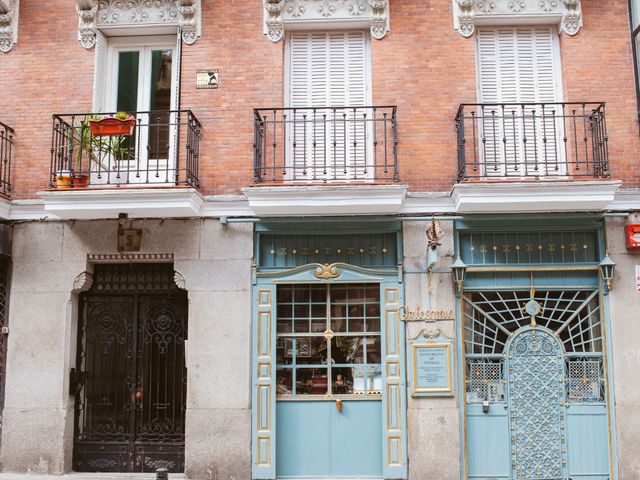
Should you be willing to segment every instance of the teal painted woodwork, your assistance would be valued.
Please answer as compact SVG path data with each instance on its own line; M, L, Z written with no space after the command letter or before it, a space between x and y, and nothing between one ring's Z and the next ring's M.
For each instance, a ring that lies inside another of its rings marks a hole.
M480 232L476 231L460 232L459 237L459 250L462 260L468 265L511 265L564 264L597 263L599 259L598 237L596 231L543 231L538 230L521 232L501 231Z
M532 283L532 273L528 271L496 272L486 271L474 271L468 272L464 285L465 291L480 290L508 290L521 289L528 290L532 286L538 289L547 288L559 289L574 288L599 288L599 270L595 266L590 270L544 271L534 271Z
M279 400L276 407L278 452L276 473L278 478L333 477L373 478L378 479L382 477L382 439L379 434L379 427L382 417L382 404L381 400L353 401L343 400L342 412L337 410L335 401L283 401Z
M398 250L398 232L376 233L359 233L338 234L330 233L304 234L285 234L259 233L256 252L257 266L262 269L290 268L313 263L330 264L339 262L371 268L396 267L399 261Z
M385 479L407 479L407 428L406 411L407 407L406 390L406 351L406 340L405 325L400 319L400 310L404 302L402 285L395 281L388 281L380 284L381 292L383 335L382 339L383 379L383 414L382 421L383 455L383 475Z
M504 404L491 404L489 412L483 413L481 404L467 405L467 438L468 450L469 480L504 479L510 478L510 441L508 412Z
M276 289L275 285L261 285L253 291L253 329L252 402L252 479L275 479L276 442L275 431L275 356L274 351L275 339L275 323L276 313L275 309Z
M407 458L404 324L400 319L400 309L403 302L403 287L398 267L373 269L340 263L329 266L310 264L288 269L269 270L258 269L254 277L253 375L254 387L252 396L253 414L252 443L253 479L282 478L336 477L402 479L407 478ZM283 395L276 400L274 379L275 375L276 340L275 327L277 316L276 300L278 285L303 284L328 284L380 284L382 391L380 397L369 400L351 400L343 397L343 411L337 416L335 398L290 400ZM312 450L328 448L329 464ZM312 432L307 444L301 443L301 436Z
M609 453L608 448L609 436L606 406L601 403L593 405L585 405L573 404L567 409L568 469L568 475L576 480L609 480Z

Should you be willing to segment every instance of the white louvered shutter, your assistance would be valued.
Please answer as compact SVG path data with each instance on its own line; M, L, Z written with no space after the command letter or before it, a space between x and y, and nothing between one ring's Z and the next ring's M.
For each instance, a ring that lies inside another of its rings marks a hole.
M108 50L107 37L99 31L96 34L95 55L93 90L92 107L92 111L97 113L105 111L106 101L107 69L107 58Z
M334 110L329 107L361 107L367 105L369 76L367 56L368 48L368 37L363 31L346 32L318 32L290 33L289 38L289 85L288 106L297 110L288 114L288 149L290 153L290 178L307 180L361 177L366 174L365 157L365 124L362 120L364 111L360 109L344 109ZM304 107L315 107L320 109L314 111ZM354 115L359 121L354 122Z
M483 28L478 30L477 41L479 88L479 101L486 106L478 111L482 137L480 146L486 175L511 176L538 174L543 175L559 167L561 152L556 143L558 139L553 134L557 121L553 114L560 115L560 109L552 106L529 106L523 111L521 106L515 105L499 106L490 104L549 103L558 101L558 84L559 74L556 62L557 36L554 27L544 26L506 27Z

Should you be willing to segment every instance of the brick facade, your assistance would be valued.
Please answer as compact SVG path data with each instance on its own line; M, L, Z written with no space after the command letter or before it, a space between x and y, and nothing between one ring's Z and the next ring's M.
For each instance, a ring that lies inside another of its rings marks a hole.
M459 103L476 101L475 58L475 40L462 38L452 27L451 1L393 0L391 7L391 32L382 40L372 40L373 104L398 104L400 179L414 191L449 191L456 180L456 146L454 119ZM204 194L235 194L252 182L253 107L283 106L284 42L270 43L262 33L261 0L246 2L222 2L202 0L203 34L194 45L183 47L181 94L181 108L192 109L204 127L201 166L202 190ZM37 191L47 188L50 156L52 113L84 112L91 109L94 51L84 49L77 40L77 19L74 2L58 3L32 0L23 0L20 5L19 42L10 53L0 56L0 119L17 130L13 197L17 199L34 198ZM623 179L625 189L640 187L638 126L626 0L608 0L600 2L582 2L584 26L574 38L561 33L561 51L565 101L606 101L611 167L614 179ZM195 90L195 71L199 68L219 68L220 88L216 90Z

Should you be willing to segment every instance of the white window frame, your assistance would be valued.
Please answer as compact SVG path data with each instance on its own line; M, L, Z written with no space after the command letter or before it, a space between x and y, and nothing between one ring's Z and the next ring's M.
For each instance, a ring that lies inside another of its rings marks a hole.
M150 70L151 56L142 53L146 50L157 49L172 50L174 58L172 63L171 94L171 109L177 109L176 86L178 81L178 74L177 70L178 62L174 60L177 53L175 34L170 36L108 37L106 97L105 102L106 110L115 112L117 107L118 59L118 53L128 51L140 51L141 68L139 72L139 77L137 97L137 111L144 111L148 110L150 95L147 74Z
M534 28L539 27L547 27L551 29L552 37L552 60L555 73L554 84L554 102L563 102L563 86L562 67L559 36L559 30L557 26L544 24L517 23L505 25L484 25L478 26L478 30L506 28L530 27ZM480 32L476 32L474 49L475 49L476 89L477 104L490 103L482 100L482 85L480 45ZM485 161L482 146L481 136L479 139L479 153L483 171L483 177L488 178L501 178L501 175L489 174L485 171ZM560 144L556 147L558 150L559 159L562 163L562 168L566 169L564 154ZM513 179L517 179L517 175L508 175L507 177ZM567 175L564 169L560 177ZM505 103L503 99L499 99L498 103Z
M285 57L284 80L285 108L293 108L291 99L292 95L292 86L291 82L292 72L292 67L291 36L302 33L322 33L328 35L335 33L339 33L344 34L356 31L363 32L365 44L364 52L365 64L365 104L358 106L365 107L369 107L373 105L372 94L372 58L371 35L368 30L354 29L333 29L295 30L287 32L285 36L285 46L284 53ZM370 123L367 127L367 152L366 159L373 159L373 142L372 127ZM285 180L289 181L301 179L294 178L294 174L292 166L291 149L289 148L288 158L285 159L286 163L286 171ZM364 180L373 180L375 175L375 168L367 168L367 176L357 180L339 179L332 179L327 181L341 182L340 183L353 181L356 182ZM327 103L326 107L349 107L352 105L328 105ZM325 178L316 178L317 181L325 181ZM288 143L293 141L287 138ZM292 134L289 130L288 135ZM306 105L308 108L312 105Z
M151 50L171 50L173 56L171 78L170 110L177 110L179 73L179 50L177 43L181 37L174 35L119 37L107 37L106 65L104 71L105 90L102 102L105 112L116 112L119 68L119 52L140 52L139 63L136 112L149 111L150 91L148 73L151 69ZM140 148L149 142L149 115L136 113L136 122L143 126L135 137L136 156L132 161L106 161L112 165L113 170L99 174L92 173L91 184L109 183L113 184L124 183L155 186L160 185L172 185L175 180L175 161L178 147L174 130L178 120L178 114L174 113L169 116L170 126L167 159L148 159L147 148ZM163 181L153 181L151 172L156 170L162 173L161 177ZM143 172L138 171L143 167ZM172 172L172 178L168 172Z

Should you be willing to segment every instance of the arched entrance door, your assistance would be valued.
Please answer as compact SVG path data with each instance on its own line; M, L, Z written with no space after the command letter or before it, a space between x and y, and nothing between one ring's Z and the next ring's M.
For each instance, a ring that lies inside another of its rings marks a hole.
M512 480L564 478L566 463L565 414L564 350L558 339L549 331L540 327L525 327L517 332L507 345L508 389L509 421L511 434Z
M465 408L467 467L469 480L561 480L581 478L592 480L608 480L610 476L608 409L605 352L605 329L598 287L547 287L524 289L487 289L468 286L462 295L463 309L466 402Z
M159 468L168 468L170 472L184 472L184 428L186 397L185 341L187 337L187 292L175 286L173 265L169 264L96 265L92 288L80 297L80 306L77 363L71 387L76 396L74 449L73 462L75 471L96 472L152 472Z

